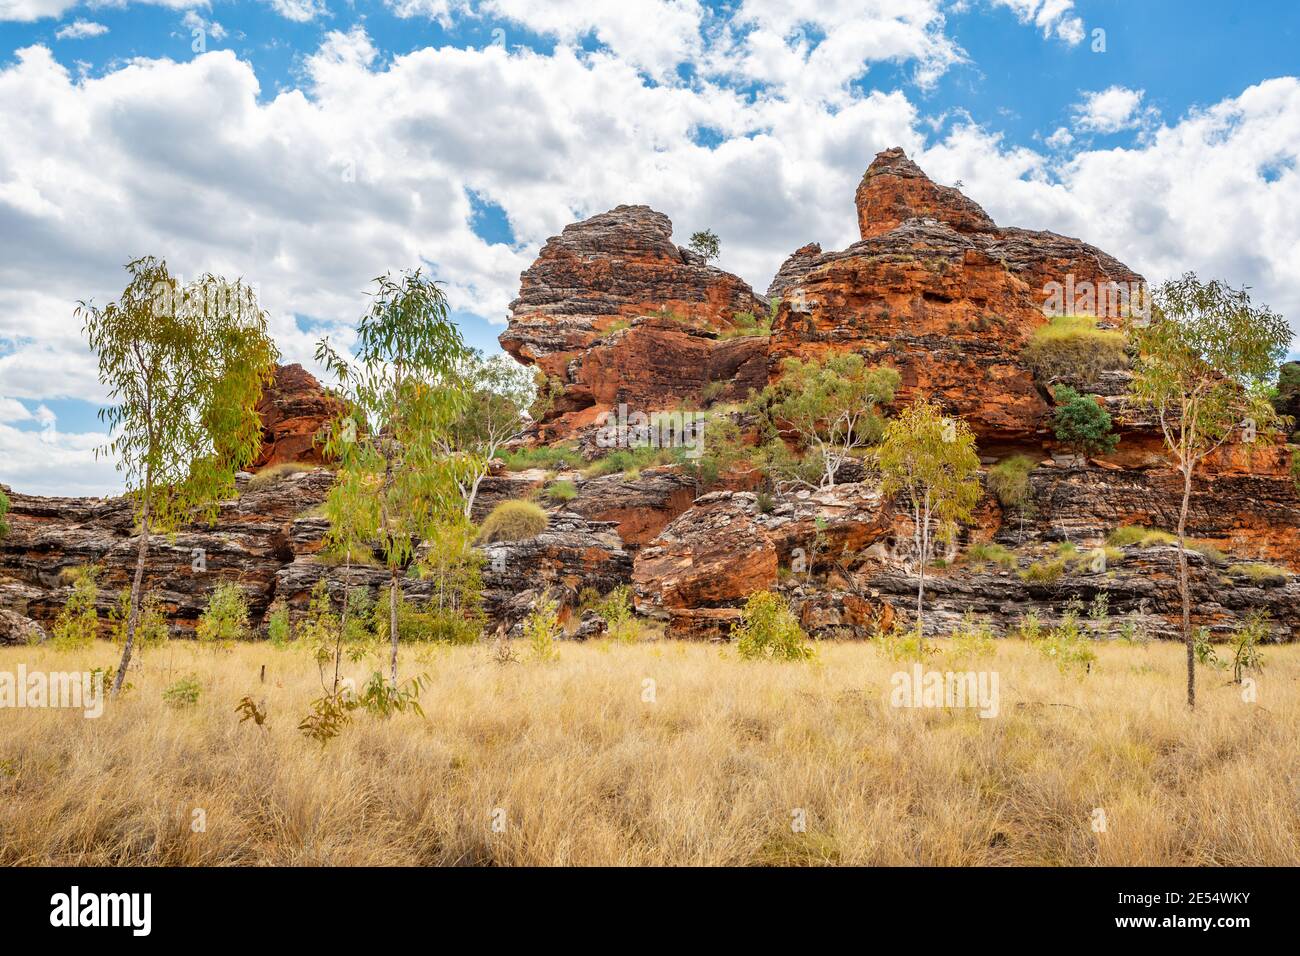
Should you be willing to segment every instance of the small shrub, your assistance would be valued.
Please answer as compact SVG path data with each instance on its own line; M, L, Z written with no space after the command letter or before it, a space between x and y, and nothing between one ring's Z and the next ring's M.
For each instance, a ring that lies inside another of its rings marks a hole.
M274 485L281 480L290 476L312 470L315 466L309 464L297 462L286 462L264 468L252 476L247 485L247 490L256 490Z
M596 607L597 612L606 623L608 637L621 643L634 643L639 636L640 630L633 611L631 589L625 585L620 585L611 591Z
M1255 583L1280 583L1285 581L1289 573L1284 569L1270 564L1258 562L1247 562L1230 565L1227 569L1227 573L1232 576L1243 577Z
M1000 461L989 469L986 479L987 488L997 499L1003 507L1023 510L1032 499L1029 475L1037 466L1037 462L1025 455L1015 455Z
M966 551L966 559L972 564L979 564L992 563L1005 568L1014 568L1017 564L1017 558L1014 552L997 543L988 542L972 544Z
M398 643L440 643L466 645L476 643L482 631L482 618L476 609L461 609L432 606L421 609L398 591ZM390 610L386 599L362 610L369 616L367 627L361 628L362 614L358 613L350 618L346 641L358 651L349 655L355 660L363 656L371 641L376 640L382 645L390 642ZM353 621L359 622L354 630Z
M664 448L656 448L648 445L629 448L620 448L595 461L584 470L583 474L590 478L622 473L639 472L641 469L658 465L670 465L678 463L682 449Z
M771 334L772 315L759 316L749 311L737 313L733 316L733 325L720 333L718 338L728 338L748 336L766 336Z
M277 599L272 605L267 616L267 634L268 642L274 647L281 649L287 648L292 642L294 638L288 609L281 600Z
M4 537L8 534L9 528L6 518L11 506L10 500L5 493L3 489L0 489L0 538Z
M1055 391L1055 398L1058 404L1053 414L1051 424L1055 437L1078 455L1094 455L1107 454L1114 451L1120 437L1113 432L1111 415L1092 397L1083 395L1066 386L1060 386Z
M989 658L996 654L996 641L991 626L985 621L977 621L973 613L969 611L963 616L961 624L952 637L950 656L954 661Z
M502 502L496 506L483 522L477 540L479 544L507 541L519 541L533 538L545 531L548 524L546 512L534 502L515 499Z
M1077 671L1080 677L1089 672L1096 659L1096 655L1079 625L1077 602L1071 602L1071 606L1064 614L1059 624L1036 642L1036 647L1043 656L1054 663L1062 674Z
M57 650L80 650L91 646L96 638L98 629L98 615L96 607L99 592L97 580L100 569L94 566L86 566L65 570L60 577L71 581L73 588L53 627L52 644Z
M243 591L234 582L221 582L214 590L210 596L207 608L203 611L196 628L196 636L200 643L213 647L227 647L235 641L249 637L249 613Z
M1128 363L1123 332L1098 330L1095 318L1088 316L1063 316L1054 318L1036 330L1022 356L1040 382L1065 381L1081 386L1092 384L1102 372L1126 368Z
M742 614L742 622L733 632L740 657L747 660L760 659L795 661L810 660L815 654L814 649L785 600L769 591L757 591L749 597Z
M1017 626L1017 637L1031 644L1035 643L1041 638L1042 630L1042 624L1037 612L1031 611L1022 615Z
M573 482L566 480L558 480L550 483L546 488L544 493L552 503L561 504L571 501L578 496L578 488Z
M775 504L773 497L769 492L761 491L756 494L756 505L757 509L760 514L769 514L774 510Z
M165 688L162 693L163 703L175 708L189 707L195 705L199 700L202 688L197 676L193 673L176 681Z
M1249 614L1246 621L1235 631L1233 642L1233 659L1231 663L1234 682L1240 684L1245 670L1262 670L1263 660L1257 646L1269 636L1268 613L1263 611L1254 611Z
M885 658L893 662L899 662L912 660L923 661L927 655L936 653L937 649L925 643L922 633L916 627L906 631L898 624L889 630L879 633L873 639L876 647Z
M536 601L533 608L523 622L524 637L536 661L545 663L558 659L559 652L555 645L562 629L559 620L559 606L545 591Z

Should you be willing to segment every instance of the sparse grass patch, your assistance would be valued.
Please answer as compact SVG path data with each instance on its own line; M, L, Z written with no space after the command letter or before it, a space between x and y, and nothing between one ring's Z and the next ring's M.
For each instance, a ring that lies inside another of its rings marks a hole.
M1126 368L1128 363L1125 347L1125 338L1122 332L1098 329L1096 321L1092 316L1061 316L1036 329L1022 356L1040 382L1065 381L1082 386L1090 384L1104 371Z
M1005 508L1022 509L1031 501L1031 488L1028 475L1038 464L1031 458L1024 455L1014 455L1000 461L989 469L986 478L986 485L988 489Z
M1231 565L1226 570L1230 576L1246 578L1256 583L1279 583L1285 581L1289 575L1285 569L1271 564L1259 562L1245 562Z
M571 480L554 480L545 488L544 493L553 504L562 504L574 500L578 495L578 488Z
M246 490L256 490L271 486L285 478L314 469L316 466L307 463L297 462L285 462L263 468L251 477L246 486Z
M500 456L507 471L520 471L538 468L553 471L557 471L573 469L581 466L583 460L579 452L570 445L564 444L546 446L536 446L511 449Z
M1166 531L1150 529L1140 526L1120 526L1108 534L1106 540L1107 544L1116 547L1138 546L1143 548L1159 545L1175 544L1177 540L1176 536Z
M1062 557L1055 558L1043 558L1033 563L1019 573L1020 578L1027 583L1049 584L1059 581L1064 575L1067 569L1067 559Z
M584 470L583 474L588 478L628 472L658 465L668 465L677 463L678 457L675 449L644 446L635 448L617 449L604 457L596 460Z
M1005 568L1014 568L1017 564L1017 557L1013 551L997 543L989 542L972 544L966 551L967 561L973 564L993 563Z

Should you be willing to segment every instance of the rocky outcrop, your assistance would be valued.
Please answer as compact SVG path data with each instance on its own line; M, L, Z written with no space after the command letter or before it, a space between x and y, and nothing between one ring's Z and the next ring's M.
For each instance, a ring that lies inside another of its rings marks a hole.
M855 197L861 239L865 240L889 232L911 218L927 218L936 220L961 233L990 233L996 230L995 224L982 208L955 188L935 184L898 146L880 152L865 173L857 189Z
M580 483L577 497L565 506L568 510L594 521L612 523L625 547L632 549L642 546L656 537L671 521L691 507L698 491L693 479L673 469L645 469L633 479L620 474L589 479Z
M968 421L983 442L1041 440L1049 408L1046 395L1021 355L1035 329L1047 322L1044 311L1054 293L1049 283L1061 283L1060 299L1081 283L1114 283L1126 291L1142 278L1126 266L1085 242L1053 234L998 228L982 209L955 189L934 184L900 149L881 152L865 174L857 199L863 240L842 251L796 256L782 268L798 279L786 285L770 343L769 378L776 379L786 357L814 358L831 351L856 350L874 363L896 367L902 379L899 401L906 402L919 393L937 400Z
M262 420L262 449L252 466L254 470L285 463L323 464L324 460L317 436L325 425L339 416L343 409L342 402L327 392L313 376L297 364L277 366L273 383L265 391L256 408Z
M560 382L564 391L548 419L560 421L547 430L548 437L564 438L609 407L625 400L643 411L659 410L696 394L710 382L736 383L737 389L766 377L761 344L720 338L718 334L734 326L737 313L762 313L767 306L741 279L708 264L700 255L672 243L672 224L666 216L645 206L622 206L565 228L560 236L549 239L534 264L522 274L520 295L511 305L508 328L499 336L503 348L522 363L534 365Z
M819 243L810 243L793 252L781 265L765 293L771 299L781 297L790 289L799 285L807 273L811 269L823 251Z
M817 492L801 492L782 501L769 512L762 511L755 493L724 491L704 495L636 555L632 576L638 611L667 620L669 635L688 638L723 637L738 618L746 598L755 591L775 586L781 566L796 575L864 549L890 533L890 512L872 485L849 484Z
M33 620L15 611L0 606L0 644L24 645L42 643L48 636L44 628Z

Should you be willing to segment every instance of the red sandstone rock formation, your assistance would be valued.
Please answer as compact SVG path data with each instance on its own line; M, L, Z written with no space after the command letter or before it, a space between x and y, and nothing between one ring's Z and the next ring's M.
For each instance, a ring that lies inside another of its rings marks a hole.
M327 392L313 376L297 364L277 366L274 380L257 405L263 428L263 443L261 452L252 466L253 470L284 463L297 462L313 464L323 463L321 449L315 442L315 437L323 425L337 417L342 410L342 403Z

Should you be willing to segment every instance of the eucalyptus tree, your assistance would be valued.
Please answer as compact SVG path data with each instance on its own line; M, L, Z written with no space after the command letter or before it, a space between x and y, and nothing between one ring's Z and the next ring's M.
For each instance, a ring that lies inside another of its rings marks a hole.
M92 349L97 355L100 382L107 387L109 404L99 413L109 430L109 442L95 452L115 458L135 507L139 531L122 658L111 690L118 695L133 654L151 533L172 530L191 520L214 521L220 502L235 493L234 474L254 459L261 445L261 422L255 407L263 389L273 378L277 352L267 333L267 320L251 287L208 274L187 285L171 275L164 261L145 256L126 264L130 279L119 299L100 308L83 300L76 311Z
M883 492L887 495L901 495L912 519L915 546L919 565L917 604L918 643L922 634L926 570L936 543L951 541L957 530L959 522L968 521L980 495L979 462L973 434L965 421L946 417L939 407L923 399L917 399L886 424L878 453Z
M537 398L537 387L529 371L510 358L500 355L485 359L480 351L470 349L447 387L462 390L465 398L442 442L446 455L463 455L470 468L460 488L464 501L464 517L470 520L480 483L488 472L491 461L506 443L521 436L531 419L527 411Z
M1236 436L1249 442L1273 427L1278 417L1268 398L1268 381L1275 373L1291 341L1291 332L1284 318L1265 306L1253 308L1247 289L1235 289L1216 279L1203 283L1190 271L1179 278L1165 282L1153 293L1151 316L1143 323L1133 323L1128 336L1138 355L1130 385L1131 400L1154 410L1166 445L1182 478L1182 494L1177 525L1179 586L1183 636L1186 647L1188 707L1195 707L1195 642L1191 622L1191 604L1185 534L1194 474L1208 456Z
M397 688L398 646L398 601L401 577L415 562L419 545L443 522L464 512L461 490L477 466L475 456L448 452L449 435L469 399L465 390L455 387L456 372L469 355L456 325L450 320L447 299L438 284L417 270L394 277L391 273L378 277L369 308L360 321L351 359L336 350L326 339L317 344L316 357L335 378L346 409L330 430L325 450L338 462L338 475L328 507L332 516L351 515L344 540L373 540L388 569L392 687Z

